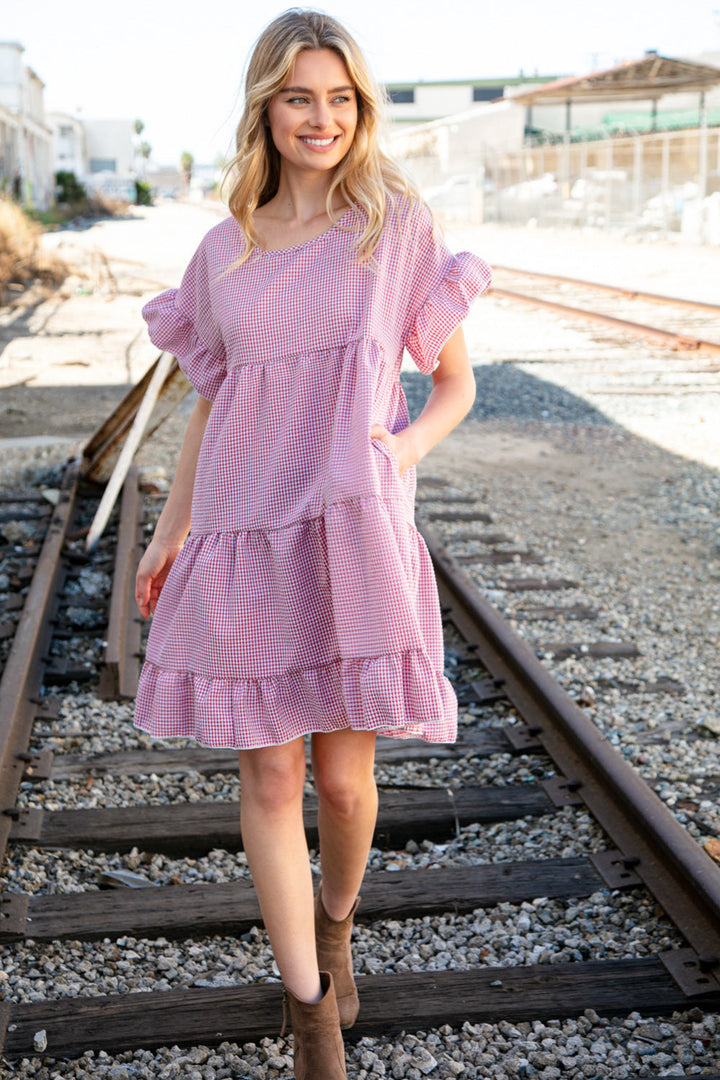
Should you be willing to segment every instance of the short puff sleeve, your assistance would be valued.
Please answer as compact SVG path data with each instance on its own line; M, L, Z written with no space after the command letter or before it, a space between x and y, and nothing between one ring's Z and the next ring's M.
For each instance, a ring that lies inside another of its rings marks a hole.
M416 213L416 228L414 234L413 264L409 290L409 325L404 338L404 345L423 374L429 374L437 367L439 354L447 341L464 320L474 299L488 288L491 282L491 269L483 260L468 251L453 255L442 240L429 212L424 209Z
M207 262L203 241L185 271L179 290L171 289L159 295L145 305L141 313L147 322L150 339L157 347L173 354L196 391L205 399L213 401L227 374L226 354L222 335L213 313Z

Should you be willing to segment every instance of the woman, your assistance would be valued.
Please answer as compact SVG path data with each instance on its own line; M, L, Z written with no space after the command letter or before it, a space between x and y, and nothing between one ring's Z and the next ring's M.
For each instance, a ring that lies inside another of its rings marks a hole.
M473 404L475 385L460 326L472 298L490 283L488 267L467 252L454 258L438 238L428 210L379 145L380 95L357 45L336 19L296 8L281 15L261 34L249 63L229 203L233 216L209 231L189 265L180 288L160 295L143 309L154 343L175 354L200 396L190 420L173 487L137 575L137 600L142 614L155 613L138 695L136 724L158 737L191 736L203 744L239 748L243 842L272 948L286 989L294 1034L296 1078L345 1078L341 1028L353 1024L359 1010L349 945L352 921L376 821L377 794L373 773L376 734L452 742L456 732L456 700L443 672L442 638L436 589L428 554L413 525L414 465L460 421ZM312 771L317 792L322 883L315 900L302 815L306 734L310 734ZM425 410L410 425L398 375L404 347L434 382Z

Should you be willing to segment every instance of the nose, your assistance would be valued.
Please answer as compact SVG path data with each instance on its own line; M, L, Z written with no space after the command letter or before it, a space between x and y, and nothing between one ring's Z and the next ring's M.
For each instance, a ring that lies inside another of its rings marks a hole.
M327 102L323 100L317 100L314 105L311 120L311 125L319 129L322 129L328 126L330 122L330 111Z

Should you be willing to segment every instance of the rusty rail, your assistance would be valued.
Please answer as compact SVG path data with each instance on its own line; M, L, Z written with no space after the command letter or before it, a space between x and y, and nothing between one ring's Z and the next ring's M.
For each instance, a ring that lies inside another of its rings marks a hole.
M50 619L63 572L61 557L69 526L73 513L79 478L79 463L73 461L65 471L58 503L55 507L0 683L0 863L3 859L12 824L21 816L15 805L23 774L33 758L27 753L33 722L38 710L38 697L42 682L41 658L51 636Z
M606 868L609 885L624 871L632 871L648 888L690 944L689 950L671 950L660 958L687 995L704 994L720 986L720 868L703 852L666 806L561 687L533 653L483 597L470 578L422 525L420 529L432 557L444 602L450 605L450 619L472 644L479 659L497 681L525 720L526 728L518 734L542 745L564 776L545 790L563 804L583 802L617 845L620 853L614 867Z
M604 291L631 299L649 300L654 302L715 312L720 316L720 305L705 302L672 297L661 294L650 293L636 289L629 289L617 286L559 275L504 266L493 263L493 269L500 272L521 275L551 282L558 282L600 291Z
M609 325L640 338L657 341L677 349L716 352L720 353L720 342L709 341L681 333L667 330L601 313L556 302L493 286L491 290L492 294L499 297L513 300L591 321Z

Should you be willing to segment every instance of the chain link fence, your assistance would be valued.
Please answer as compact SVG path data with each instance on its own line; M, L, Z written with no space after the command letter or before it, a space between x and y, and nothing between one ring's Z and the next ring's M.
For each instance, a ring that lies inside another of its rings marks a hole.
M720 245L720 127L662 131L578 142L550 142L511 151L485 149L439 127L418 140L406 139L398 146L406 167L414 174L429 204L446 220L605 228L667 235L679 234L690 242ZM457 139L457 152L453 152L454 135Z

